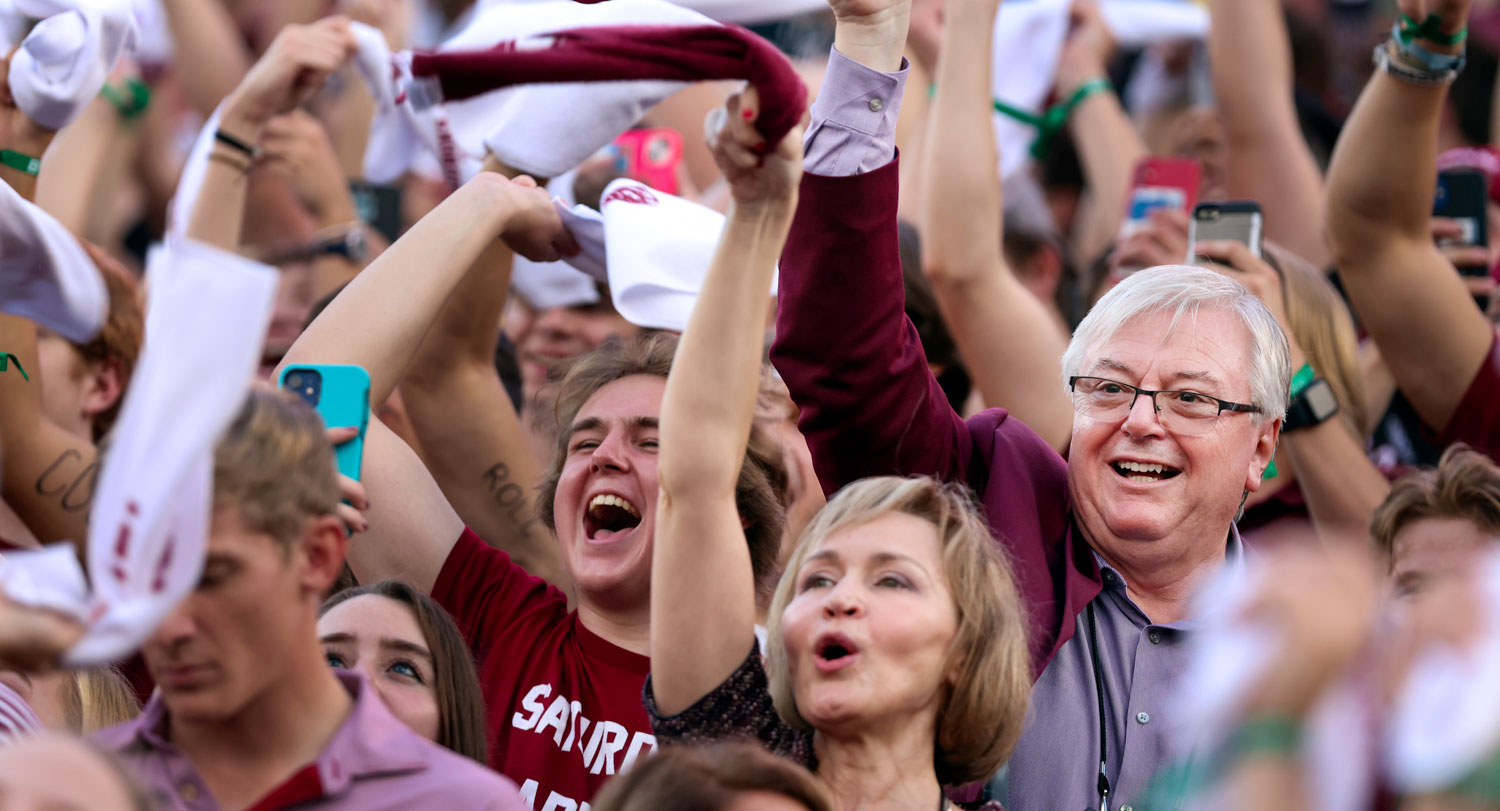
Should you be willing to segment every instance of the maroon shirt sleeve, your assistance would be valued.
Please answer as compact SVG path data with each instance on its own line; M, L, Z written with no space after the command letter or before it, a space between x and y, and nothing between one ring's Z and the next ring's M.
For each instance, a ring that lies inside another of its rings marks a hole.
M1500 330L1497 331L1489 352L1469 386L1457 410L1440 436L1440 444L1446 445L1462 441L1500 463Z
M566 595L540 578L531 575L502 552L489 546L470 529L465 528L443 565L431 595L453 616L479 662L484 662L492 648L507 635L535 627L536 622L550 621L567 612Z
M904 313L904 291L897 236L898 159L867 173L842 178L804 173L799 204L780 265L777 331L771 357L801 412L799 422L824 490L830 494L851 481L868 476L927 474L946 480L967 480L973 445L963 420L953 411L929 368L916 331Z

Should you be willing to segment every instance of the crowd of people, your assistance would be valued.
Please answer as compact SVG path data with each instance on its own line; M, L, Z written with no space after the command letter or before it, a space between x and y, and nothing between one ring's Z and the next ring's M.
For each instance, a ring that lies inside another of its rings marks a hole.
M0 808L236 809L860 809L1459 811L1500 805L1500 451L1500 1L1468 0L0 0L0 713Z

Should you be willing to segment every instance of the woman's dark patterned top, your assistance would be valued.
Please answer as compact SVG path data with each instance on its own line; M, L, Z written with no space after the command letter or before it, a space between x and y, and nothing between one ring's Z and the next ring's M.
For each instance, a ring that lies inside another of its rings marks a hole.
M795 729L783 721L775 709L760 652L754 645L745 660L726 680L680 714L664 717L657 709L649 676L643 691L643 701L659 745L705 745L734 741L756 742L772 753L792 761L816 774L817 764L812 732ZM972 807L982 811L1005 811L999 802L991 801Z

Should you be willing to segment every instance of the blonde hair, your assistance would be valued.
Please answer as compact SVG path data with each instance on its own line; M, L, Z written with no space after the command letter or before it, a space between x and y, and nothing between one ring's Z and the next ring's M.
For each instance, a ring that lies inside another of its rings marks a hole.
M86 735L131 720L139 714L141 707L131 686L121 673L112 667L104 666L72 671L62 685L62 706L65 722L69 730L78 735Z
M773 699L781 718L796 729L813 729L798 711L780 625L783 614L793 597L797 574L808 557L832 534L893 514L909 515L929 522L937 530L948 587L959 619L945 670L957 674L947 687L937 716L934 758L938 778L944 785L960 785L990 777L1007 759L1025 723L1032 681L1031 663L1025 635L1025 612L1010 566L965 489L928 478L877 477L856 482L842 489L811 522L787 563L768 613L767 670Z
M214 473L214 508L234 506L247 529L269 535L288 552L299 538L309 518L334 514L340 497L336 478L333 453L320 418L308 405L290 393L258 386L251 389L243 407L216 447Z
M1358 357L1358 343L1352 318L1337 291L1322 273L1305 260L1278 245L1266 242L1264 249L1266 260L1281 275L1284 305L1289 329L1318 375L1327 380L1339 405L1339 418L1356 439L1364 440L1372 428L1366 407L1362 373Z

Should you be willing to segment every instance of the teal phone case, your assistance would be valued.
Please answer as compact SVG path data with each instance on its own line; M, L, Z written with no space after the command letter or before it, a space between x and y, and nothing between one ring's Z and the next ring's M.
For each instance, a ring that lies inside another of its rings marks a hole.
M311 392L306 385L292 390L315 408L328 428L354 426L358 428L358 436L334 448L339 473L358 481L360 477L364 440L370 412L369 402L370 380L368 373L359 365L303 364L285 367L278 382L282 388L288 388L287 381L290 375L314 373L320 378L320 384Z

